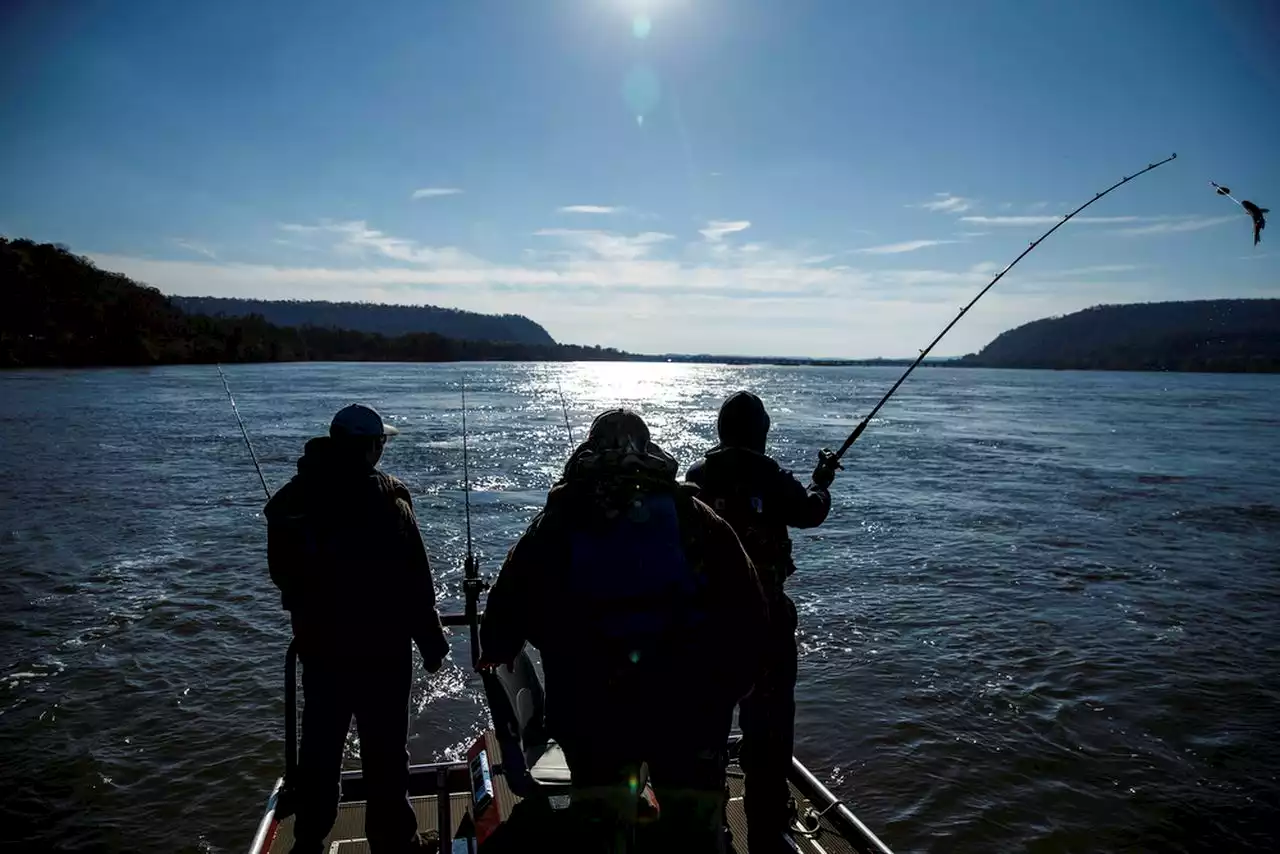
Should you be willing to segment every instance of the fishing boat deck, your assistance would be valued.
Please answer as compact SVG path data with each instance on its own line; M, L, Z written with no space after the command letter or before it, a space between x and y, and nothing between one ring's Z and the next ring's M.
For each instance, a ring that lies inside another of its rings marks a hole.
M328 854L367 854L369 849L364 837L365 801L348 801L340 806L337 822L325 845ZM798 850L807 854L863 854L871 849L860 849L841 835L839 828L824 816L817 820L819 828L812 836L796 835ZM745 818L742 805L743 785L741 770L731 766L729 773L730 801L728 807L728 821L736 854L747 854ZM411 797L420 832L438 831L438 805L436 796ZM451 838L457 837L467 815L471 796L465 792L451 794ZM271 854L287 854L293 843L293 817L282 820L270 850ZM798 804L818 809L820 805L811 805L793 782L790 789ZM531 839L529 850L536 850L542 843Z

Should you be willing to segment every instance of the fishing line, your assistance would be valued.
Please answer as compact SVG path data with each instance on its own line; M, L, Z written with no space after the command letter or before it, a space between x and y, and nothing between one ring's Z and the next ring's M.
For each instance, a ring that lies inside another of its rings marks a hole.
M568 434L570 448L573 449L575 445L573 434L567 410L567 406L563 392L561 382L557 377L557 386L561 403L565 426Z
M1224 196L1243 208L1244 207L1242 203L1231 195L1229 189L1220 185L1213 181L1208 181L1216 190L1218 195Z
M834 460L838 461L866 429L870 422L906 379L949 331L973 306L984 295L1020 261L1060 227L1095 202L1126 183L1175 159L1175 153L1164 160L1150 164L1140 171L1125 177L1080 206L1066 216L1034 241L1000 272L975 296L925 349L921 350L917 358L851 433L834 456Z
M267 498L269 502L272 496L264 476L263 472L244 423L240 415L235 401L224 373L220 365L216 365L217 369L220 376L245 442Z

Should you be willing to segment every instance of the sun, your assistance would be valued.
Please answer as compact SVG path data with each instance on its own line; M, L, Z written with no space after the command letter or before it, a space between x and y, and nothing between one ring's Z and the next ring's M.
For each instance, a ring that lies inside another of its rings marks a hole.
M683 0L606 0L609 4L620 8L630 18L632 33L637 39L646 39L652 30L653 22L659 13L670 10L682 4Z

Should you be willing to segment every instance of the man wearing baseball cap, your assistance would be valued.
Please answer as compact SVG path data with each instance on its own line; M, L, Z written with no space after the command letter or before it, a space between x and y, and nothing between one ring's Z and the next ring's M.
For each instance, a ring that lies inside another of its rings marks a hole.
M417 822L407 798L409 759L407 747L413 647L417 647L429 672L438 672L450 650L437 611L431 570L408 490L400 480L376 469L389 437L399 434L371 407L355 403L340 410L332 420L328 436L309 439L297 464L298 474L267 503L269 569L291 618L303 670L304 702L293 853L319 852L336 819L343 752L352 717L357 721L364 778L368 786L366 835L373 854L416 850Z

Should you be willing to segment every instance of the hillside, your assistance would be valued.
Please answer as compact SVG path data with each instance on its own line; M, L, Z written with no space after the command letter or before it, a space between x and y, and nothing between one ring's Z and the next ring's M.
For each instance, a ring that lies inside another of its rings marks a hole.
M219 317L186 313L156 289L139 284L118 273L100 270L90 261L55 245L0 238L0 367L138 365L227 362L316 361L607 360L626 358L626 353L597 347L461 340L429 332L390 337L374 333L311 326L289 327L276 325L261 316Z
M978 353L969 355L953 364L963 367L1246 372L1280 372L1280 299L1228 299L1097 306L1065 316L1037 320L1001 334Z
M545 329L530 319L519 315L489 315L432 306L393 305L370 303L311 301L274 301L213 297L176 297L170 297L171 302L184 312L219 317L258 315L274 325L294 327L308 326L350 330L392 336L419 333L433 333L450 338L551 346L556 343Z

